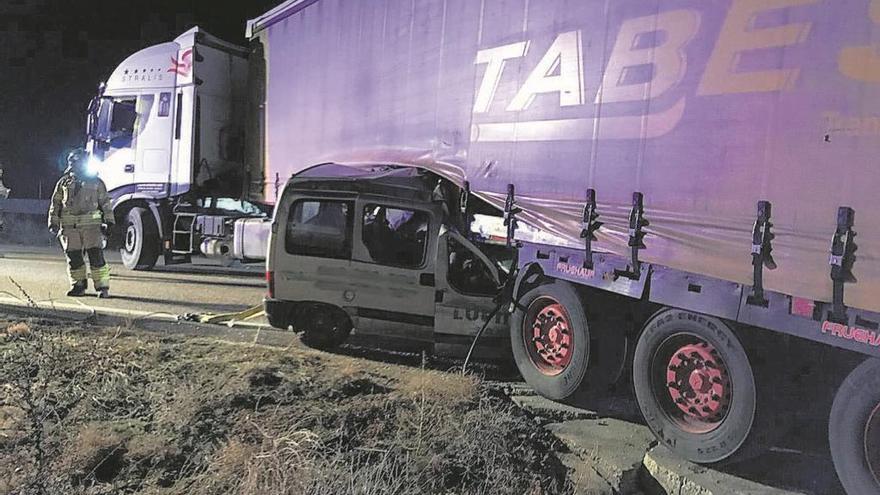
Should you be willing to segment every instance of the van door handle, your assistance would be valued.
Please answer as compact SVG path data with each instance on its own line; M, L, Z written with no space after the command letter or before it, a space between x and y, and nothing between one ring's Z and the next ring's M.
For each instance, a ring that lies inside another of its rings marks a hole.
M126 166L125 164L124 171L126 173L134 173L135 171L135 165L133 164L127 164Z

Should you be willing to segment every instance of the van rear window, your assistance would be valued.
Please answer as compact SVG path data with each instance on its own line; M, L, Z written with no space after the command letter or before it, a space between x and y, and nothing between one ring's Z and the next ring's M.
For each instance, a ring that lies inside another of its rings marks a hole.
M336 259L350 259L352 250L352 229L354 208L352 203L343 201L317 200L301 200L296 202L291 206L286 227L285 242L286 250L289 254Z

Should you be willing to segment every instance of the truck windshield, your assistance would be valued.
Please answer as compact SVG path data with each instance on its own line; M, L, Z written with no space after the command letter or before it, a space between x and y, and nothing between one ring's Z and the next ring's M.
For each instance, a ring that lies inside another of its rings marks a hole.
M115 99L103 98L97 112L97 124L94 138L99 142L107 144L113 148L126 148L131 147L134 136L134 132L137 119L137 99L133 97Z

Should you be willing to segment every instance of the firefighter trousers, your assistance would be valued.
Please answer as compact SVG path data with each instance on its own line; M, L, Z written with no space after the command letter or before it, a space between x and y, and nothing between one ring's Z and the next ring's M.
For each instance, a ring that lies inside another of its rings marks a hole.
M109 289L110 269L104 257L102 248L103 240L99 226L88 226L90 227L72 229L68 228L63 229L59 239L66 256L69 281L71 286L79 285L83 286L87 284L88 274L85 258L87 254L95 290Z

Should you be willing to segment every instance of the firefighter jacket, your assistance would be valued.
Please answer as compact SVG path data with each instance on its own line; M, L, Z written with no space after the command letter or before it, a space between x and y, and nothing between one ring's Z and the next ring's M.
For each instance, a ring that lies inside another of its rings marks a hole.
M114 219L111 200L105 185L102 180L96 177L88 177L82 178L69 169L57 183L50 204L48 221L50 228L54 226L62 231L66 229L79 229L91 227L100 227L101 223L114 224Z

